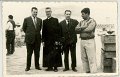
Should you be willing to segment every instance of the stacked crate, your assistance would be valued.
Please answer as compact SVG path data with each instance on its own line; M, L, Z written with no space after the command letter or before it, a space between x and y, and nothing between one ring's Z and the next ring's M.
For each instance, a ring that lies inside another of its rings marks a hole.
M114 72L116 67L114 67L116 65L116 63L114 58L116 57L116 38L115 35L105 35L105 36L102 36L101 40L102 40L102 52L103 52L103 67L104 69L103 70L104 70L104 72ZM115 69L113 70L113 68ZM113 63L114 60L114 63ZM114 64L114 65L113 65Z

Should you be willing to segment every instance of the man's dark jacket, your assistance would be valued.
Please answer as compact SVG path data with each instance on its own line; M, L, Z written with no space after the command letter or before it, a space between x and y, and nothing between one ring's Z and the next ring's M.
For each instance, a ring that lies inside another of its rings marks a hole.
M42 19L38 18L37 19L36 29L34 24L31 16L26 18L24 20L23 26L23 30L25 33L25 42L28 44L33 44L35 42L35 38L39 39L38 42L39 44L41 41L41 34L40 33L42 25Z
M56 18L50 17L52 18L43 20L43 27L42 36L42 40L45 44L45 46L43 48L43 67L52 67L57 66L58 67L62 66L62 63L61 52L58 48L58 50L55 50L56 45L55 47L55 41L59 42L61 38L61 28L59 24L58 19Z
M77 41L77 36L75 30L76 25L77 27L78 21L74 19L70 19L69 28L66 22L66 20L61 21L60 24L62 27L62 35L64 39L64 44L67 45L65 44L76 43Z

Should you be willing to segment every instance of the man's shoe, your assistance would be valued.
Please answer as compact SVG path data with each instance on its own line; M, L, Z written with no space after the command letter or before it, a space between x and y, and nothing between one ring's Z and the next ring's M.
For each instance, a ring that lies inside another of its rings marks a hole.
M41 70L41 68L39 67L35 68L38 70Z
M70 69L65 69L62 71L68 71Z
M5 55L8 56L12 54L8 53Z
M90 71L85 72L88 73L90 73Z
M46 71L53 71L53 68L47 68Z
M31 68L26 68L25 71L29 71L30 69Z
M75 71L73 72L77 72L77 70L75 68L71 70Z

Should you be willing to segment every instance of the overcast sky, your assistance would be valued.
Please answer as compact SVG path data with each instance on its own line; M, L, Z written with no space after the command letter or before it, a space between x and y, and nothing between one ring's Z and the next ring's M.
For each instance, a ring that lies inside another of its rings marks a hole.
M106 23L115 24L116 26L117 22L117 3L115 2L5 2L1 5L3 5L3 24L5 24L8 19L8 15L11 14L14 16L14 21L15 19L16 23L20 23L20 25L22 25L24 18L30 16L31 14L31 7L35 6L36 7L38 8L38 17L43 18L41 19L45 19L46 17L45 12L45 8L47 7L51 7L52 9L52 15L53 17L57 17L59 20L60 21L64 19L64 12L67 8L68 9L72 11L72 15L71 18L76 19L79 21L82 20L81 15L81 10L86 7L89 7L91 12L91 15L90 16L95 19L98 24L104 24Z

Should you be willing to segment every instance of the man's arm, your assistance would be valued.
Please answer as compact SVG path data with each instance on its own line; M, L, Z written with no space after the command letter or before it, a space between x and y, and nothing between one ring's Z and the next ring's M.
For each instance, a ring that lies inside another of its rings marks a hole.
M26 32L27 24L27 22L25 18L23 24L22 30L23 28L24 34Z
M46 31L45 21L43 19L42 31L42 42L44 42L45 41Z
M40 32L41 30L43 25L42 20L41 18L40 21L40 26L39 24L40 28Z
M81 22L75 27L75 31L80 31L81 29L80 30Z
M10 22L7 22L6 26L6 30L8 30L11 24Z
M83 30L83 32L90 32L94 30L96 26L96 24L95 20L89 20L91 21L87 23L88 27Z
M7 35L7 30L9 29L10 23L11 22L7 22L5 30L6 37Z
M77 33L81 32L82 30L86 28L87 27L82 27L81 25L82 21L80 21L76 27L75 30Z
M76 19L75 21L75 26L76 28L79 23Z

